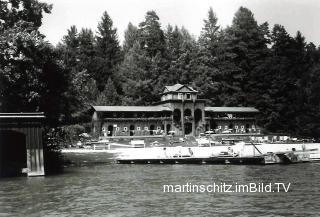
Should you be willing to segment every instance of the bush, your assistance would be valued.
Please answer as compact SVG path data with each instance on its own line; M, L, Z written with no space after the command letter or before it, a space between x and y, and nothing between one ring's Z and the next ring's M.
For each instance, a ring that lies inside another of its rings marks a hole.
M45 172L47 175L50 174L62 172L63 168L63 157L61 151L61 150L63 146L63 133L61 129L62 128L47 128L46 130L45 128L44 145L44 150L45 168Z

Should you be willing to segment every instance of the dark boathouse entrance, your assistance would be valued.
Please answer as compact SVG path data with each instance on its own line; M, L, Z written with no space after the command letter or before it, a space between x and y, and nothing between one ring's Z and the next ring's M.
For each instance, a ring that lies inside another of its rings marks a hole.
M26 174L29 176L39 176L44 175L44 162L43 155L42 132L42 124L45 117L43 113L0 113L0 177L15 176L20 176Z

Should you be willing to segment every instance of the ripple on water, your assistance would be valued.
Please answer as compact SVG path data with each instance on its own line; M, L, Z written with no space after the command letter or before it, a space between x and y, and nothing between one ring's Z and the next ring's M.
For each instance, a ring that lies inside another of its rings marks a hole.
M318 181L320 177L320 164L310 164L255 166L209 165L125 165L111 164L110 161L103 164L96 164L95 161L103 162L103 155L92 155L92 159L87 159L82 156L75 157L82 166L75 166L67 167L65 173L60 175L34 178L13 178L0 180L0 216L145 216L281 216L318 216L320 200L320 185ZM163 184L182 185L187 183L205 185L222 182L244 184L251 182L260 183L278 182L291 183L290 192L268 193L163 193ZM83 159L90 162L84 164Z

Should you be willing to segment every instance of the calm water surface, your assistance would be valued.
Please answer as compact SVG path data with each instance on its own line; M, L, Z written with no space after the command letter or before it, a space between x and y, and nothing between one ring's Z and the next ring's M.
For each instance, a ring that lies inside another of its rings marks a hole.
M12 178L0 179L0 216L147 216L320 216L320 163L311 163L291 165L249 166L221 165L118 165L106 160L109 156L105 154L90 154L88 158L83 155L69 154L67 155L75 164L66 168L64 173L60 175L32 178ZM289 192L271 193L163 193L163 184L182 185L187 183L198 184L198 185L224 182L228 184L238 183L245 184L252 182L259 183L273 183L278 182L291 183Z

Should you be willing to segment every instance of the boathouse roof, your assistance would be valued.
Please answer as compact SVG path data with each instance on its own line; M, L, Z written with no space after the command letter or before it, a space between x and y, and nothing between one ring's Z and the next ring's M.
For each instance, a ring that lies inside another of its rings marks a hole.
M92 106L95 111L105 112L109 111L107 112L156 112L167 111L171 111L171 109L165 106L160 106L161 105L157 106Z
M259 112L259 110L253 107L205 107L205 111L212 112L246 112L255 113Z
M33 119L36 118L45 118L44 113L42 112L35 112L31 113L0 113L0 119L18 119L33 118Z
M197 91L191 87L186 85L178 84L174 84L176 85L169 86L165 86L164 92L162 93L175 92L192 92L196 93L199 91Z

